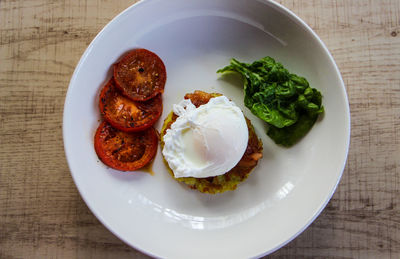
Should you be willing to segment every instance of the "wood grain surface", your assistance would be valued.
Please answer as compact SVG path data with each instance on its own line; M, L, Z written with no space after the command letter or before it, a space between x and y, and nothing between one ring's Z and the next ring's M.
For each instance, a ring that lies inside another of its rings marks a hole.
M95 35L117 14L136 1L123 0L0 0L0 258L148 258L147 256L127 246L110 232L94 217L80 197L70 175L63 149L62 134L62 116L64 100L70 78L80 57ZM270 256L272 258L400 258L400 0L394 0L280 0L279 2L293 11L308 23L324 41L334 57L340 69L348 91L352 118L351 146L345 172L336 192L326 208L313 224L296 239Z

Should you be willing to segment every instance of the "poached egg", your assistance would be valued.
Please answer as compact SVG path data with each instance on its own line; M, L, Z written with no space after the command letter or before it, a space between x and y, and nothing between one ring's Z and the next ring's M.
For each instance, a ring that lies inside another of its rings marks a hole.
M224 174L233 168L241 159L247 147L248 141L248 127L244 116L240 108L234 103L224 96L219 96L210 99L208 103L200 106L196 108L189 99L182 100L180 103L173 106L173 112L178 116L176 120L166 132L163 138L164 146L162 153L169 166L172 170L176 178L183 177L190 177L201 178L217 176Z

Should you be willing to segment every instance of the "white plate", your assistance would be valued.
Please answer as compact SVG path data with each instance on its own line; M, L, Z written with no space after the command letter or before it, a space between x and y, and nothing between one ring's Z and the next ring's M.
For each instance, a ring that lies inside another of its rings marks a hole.
M98 34L83 55L71 79L64 108L64 145L71 173L82 197L95 215L108 229L128 244L152 256L182 258L237 258L254 257L267 254L286 244L300 233L317 217L332 195L344 169L349 144L350 128L349 108L344 85L334 61L325 46L312 30L293 13L274 2L258 0L146 0L130 7L115 18ZM264 157L248 179L233 192L227 192L220 195L209 195L190 190L173 180L167 172L159 149L153 166L154 176L141 172L120 172L108 168L98 160L93 147L94 132L99 124L98 93L111 74L111 65L127 51L137 47L146 48L158 54L165 63L168 77L163 98L165 110L155 128L159 130L164 119L174 103L180 101L185 93L198 89L223 93L241 106L246 116L250 118L264 144ZM249 62L268 55L274 57L293 72L306 77L312 85L322 91L324 96L325 116L300 143L288 150L277 146L265 135L265 124L244 108L242 88L235 80L220 79L215 70L228 64L231 56Z

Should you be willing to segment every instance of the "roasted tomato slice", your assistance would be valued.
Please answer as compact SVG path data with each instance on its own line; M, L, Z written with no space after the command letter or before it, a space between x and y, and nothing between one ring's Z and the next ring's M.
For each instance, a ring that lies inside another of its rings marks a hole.
M161 94L147 101L141 102L137 102L133 101L121 94L115 85L113 77L103 88L100 95L99 106L101 112L105 120L109 122L114 127L120 130L128 132L140 131L152 126L160 116L162 112L162 101Z
M124 132L114 128L105 121L101 123L96 132L94 140L95 151L102 162L112 168L123 171L131 171L136 170L145 166L153 159L156 153L158 144L158 136L154 128L149 128L143 131L137 132Z
M161 59L154 53L145 49L135 49L126 54L118 63L114 65L114 77L117 85L121 90L124 95L135 101L145 101L152 98L158 94L163 93L166 80L166 69Z

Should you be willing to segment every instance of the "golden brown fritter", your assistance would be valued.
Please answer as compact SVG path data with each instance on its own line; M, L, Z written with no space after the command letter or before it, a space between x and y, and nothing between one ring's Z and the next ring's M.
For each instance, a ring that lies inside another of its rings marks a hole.
M226 173L222 175L211 177L203 178L185 177L175 178L173 173L166 162L165 162L171 175L178 181L184 183L190 187L190 188L199 190L200 192L213 194L217 193L221 193L228 190L235 190L238 184L246 179L251 171L257 164L259 159L262 158L262 141L258 138L250 121L246 117L246 121L249 132L249 138L247 148L243 156L236 166ZM186 94L184 98L186 99L190 99L193 104L197 107L208 102L213 97L221 96L221 94L215 93L208 93L200 91L195 91L194 93ZM172 124L178 118L172 111L165 120L161 133L161 147L164 147L163 137Z

